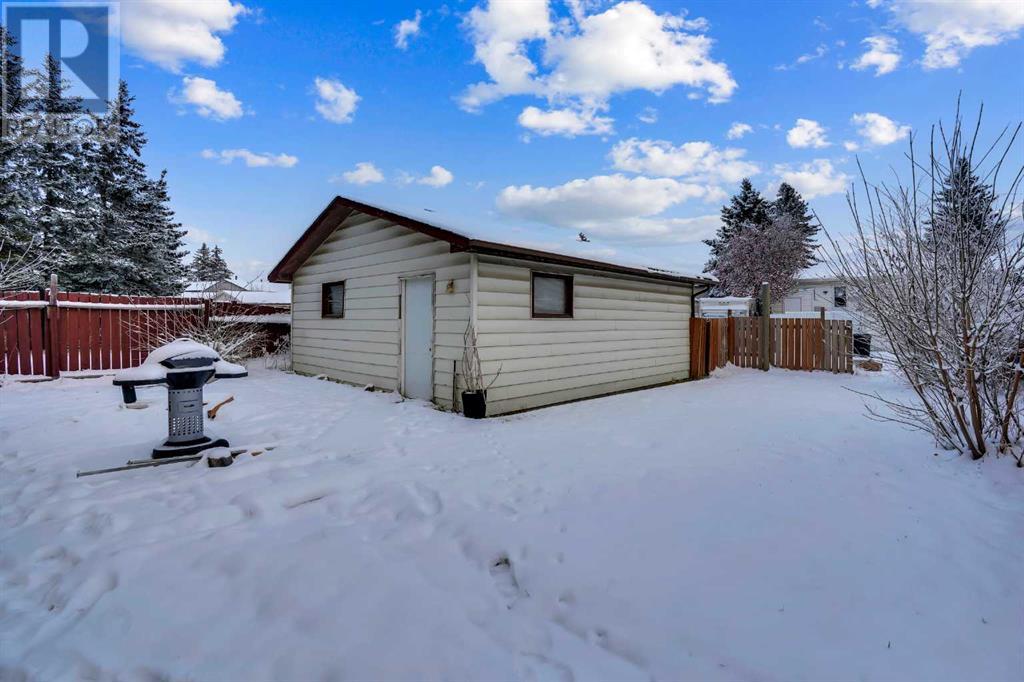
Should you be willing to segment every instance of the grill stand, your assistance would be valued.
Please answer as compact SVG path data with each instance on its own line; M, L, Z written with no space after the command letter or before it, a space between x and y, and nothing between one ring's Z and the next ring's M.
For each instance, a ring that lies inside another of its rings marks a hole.
M122 370L115 376L113 383L121 388L124 404L131 404L137 401L136 387L166 385L168 392L168 437L163 443L152 450L152 459L162 459L194 455L209 448L230 446L226 439L212 439L204 434L203 386L214 379L233 379L247 376L247 370L242 366L222 360L215 350L192 340L182 338L152 350L142 365Z
M203 450L215 447L227 447L230 443L225 439L212 439L204 434L203 395L203 387L168 389L168 437L164 444L153 449L152 457L156 459L197 454Z

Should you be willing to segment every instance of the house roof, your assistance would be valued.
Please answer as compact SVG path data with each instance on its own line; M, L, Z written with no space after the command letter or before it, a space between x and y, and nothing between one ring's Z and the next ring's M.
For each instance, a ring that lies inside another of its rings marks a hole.
M475 238L461 232L422 221L405 215L337 195L305 231L270 273L268 279L272 282L290 282L295 272L348 216L354 213L362 213L386 220L450 244L452 252L464 252L534 261L681 283L713 284L713 279L693 276L662 269L587 258L524 246Z
M186 293L200 293L210 291L219 284L226 284L235 287L239 290L245 291L245 287L241 283L227 279L218 279L220 280L198 281L188 282L185 289Z

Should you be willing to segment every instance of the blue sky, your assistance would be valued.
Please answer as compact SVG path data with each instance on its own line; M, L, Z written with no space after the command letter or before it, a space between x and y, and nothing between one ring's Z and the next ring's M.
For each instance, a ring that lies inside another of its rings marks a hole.
M121 73L137 98L138 115L151 139L145 157L152 171L167 168L174 209L195 240L216 241L245 278L269 269L335 193L405 210L489 236L699 271L707 254L699 239L714 231L719 207L744 173L768 192L784 177L801 189L830 229L840 234L850 226L843 193L856 172L855 155L875 179L902 165L909 130L926 137L933 121L951 119L958 91L971 114L983 100L990 133L1023 118L1024 3L778 2L518 2L493 6L471 3L158 1L123 3ZM573 243L580 228L593 238L590 244Z

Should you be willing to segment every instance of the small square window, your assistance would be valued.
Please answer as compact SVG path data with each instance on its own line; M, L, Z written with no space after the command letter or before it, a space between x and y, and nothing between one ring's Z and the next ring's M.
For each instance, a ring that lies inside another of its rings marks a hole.
M573 316L573 280L572 276L532 273L532 293L531 298L532 316L536 318L550 318L554 317L567 318Z
M846 286L837 286L834 290L834 302L836 307L846 307L847 305Z
M344 300L345 286L344 282L333 282L322 284L322 317L327 318L344 318Z

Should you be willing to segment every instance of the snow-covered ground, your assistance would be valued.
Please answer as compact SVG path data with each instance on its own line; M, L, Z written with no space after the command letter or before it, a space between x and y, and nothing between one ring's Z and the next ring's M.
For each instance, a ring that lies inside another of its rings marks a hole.
M900 391L888 375L844 376L728 369L707 380L478 422L382 394L267 370L207 387L208 400L237 396L208 428L243 446L276 443L278 449L222 469L178 465L78 479L75 470L108 466L144 455L165 430L164 390L139 391L148 409L125 410L108 378L7 385L0 389L0 679L387 680L391 679L1020 680L1024 675L1024 476L1006 459L977 463L934 451L925 436L865 419L859 397L842 388Z

